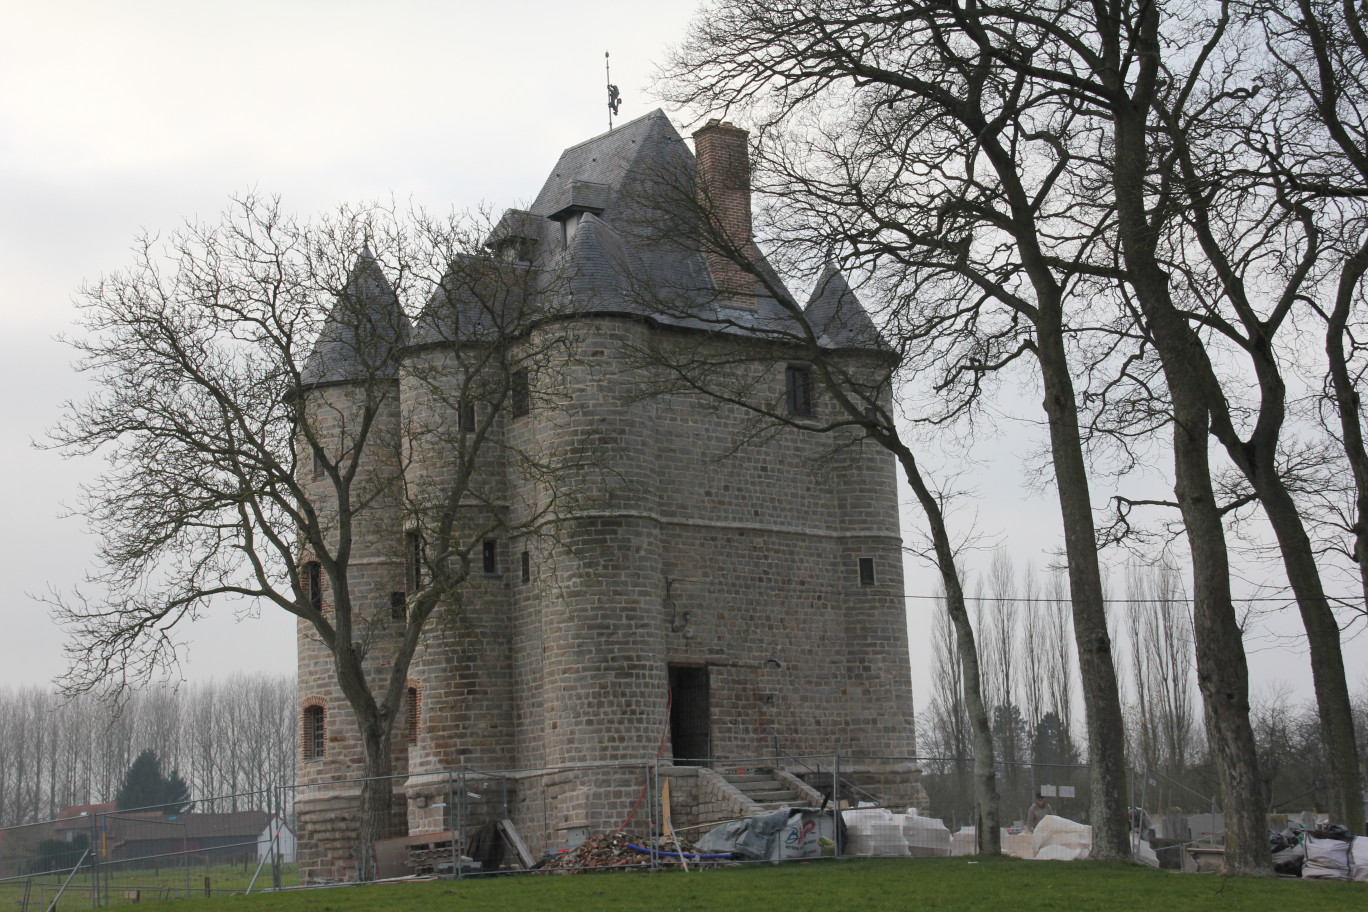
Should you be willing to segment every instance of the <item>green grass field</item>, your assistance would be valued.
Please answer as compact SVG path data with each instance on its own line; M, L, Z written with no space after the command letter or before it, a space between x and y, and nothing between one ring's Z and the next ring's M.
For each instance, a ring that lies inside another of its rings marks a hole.
M1097 910L1164 910L1168 912L1235 910L1274 912L1285 909L1362 910L1368 907L1368 884L1221 877L1159 871L1132 865L950 858L906 860L854 860L750 866L685 874L681 871L529 876L330 888L157 904L158 912L211 909L217 912L358 912L382 908L389 912L426 912L456 908L463 912L535 912L542 910L592 910L596 912L754 912L886 912L890 910L1060 910L1066 912ZM66 912L83 907L63 902Z
M107 900L110 906L131 904L134 892L141 903L185 897L187 887L187 871L174 861L159 868L124 869L117 866L108 866L101 871L101 905ZM244 865L191 865L188 872L190 896L203 902L206 877L214 897L245 892L256 870L254 864ZM11 879L0 883L0 912L15 912L23 908L26 891L29 910L45 910L66 878L61 875L50 874L42 877ZM85 870L72 879L60 902L62 910L93 909L91 877ZM282 868L282 883L287 886L298 885L297 866L287 865ZM261 890L270 887L271 869L267 867L262 870L256 889Z

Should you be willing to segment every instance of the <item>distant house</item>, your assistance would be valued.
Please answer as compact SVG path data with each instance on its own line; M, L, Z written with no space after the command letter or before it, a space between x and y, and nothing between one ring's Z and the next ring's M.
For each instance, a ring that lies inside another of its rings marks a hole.
M278 818L266 811L255 810L226 813L188 813L173 815L151 812L119 812L109 805L77 806L74 814L60 823L67 825L60 835L69 841L78 833L92 834L106 859L125 862L143 862L149 867L161 860L188 855L194 861L221 864L249 861L254 864L266 855ZM279 851L283 861L293 862L295 853L295 836L288 826L279 821Z
M282 863L293 863L296 859L296 838L290 827L278 818L273 819L278 822L278 833L274 833L276 840L276 852ZM266 859L269 855L273 833L272 823L268 821L267 828L258 836L257 847L257 856L259 860Z
M79 833L89 836L99 828L99 815L116 813L116 806L114 802L79 804L62 807L55 825L55 837L71 843Z

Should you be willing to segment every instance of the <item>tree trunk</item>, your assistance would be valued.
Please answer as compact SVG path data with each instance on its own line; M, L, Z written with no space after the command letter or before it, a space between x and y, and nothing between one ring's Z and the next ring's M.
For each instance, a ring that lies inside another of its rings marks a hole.
M1206 353L1183 316L1168 302L1166 276L1152 263L1142 262L1134 269L1136 290L1158 350L1174 409L1175 492L1184 522L1193 568L1193 622L1198 681L1222 790L1226 827L1226 864L1233 872L1265 874L1272 872L1255 743L1249 718L1248 671L1240 629L1231 599L1228 558L1221 513L1215 499L1208 457L1209 417L1200 388L1199 364L1205 364Z
M946 596L948 613L954 625L957 651L963 668L963 690L974 739L974 782L976 809L976 841L979 854L1001 854L1001 824L1000 797L996 782L995 756L990 718L982 696L980 667L975 640L951 543L939 501L926 485L911 451L891 433L879 442L895 453L907 479L926 515Z
M362 726L362 739L365 751L364 776L361 787L357 840L355 850L355 865L357 880L364 883L376 878L375 842L391 837L394 784L390 734L387 729L382 732L377 720L371 720L371 724Z
M1091 793L1092 857L1103 861L1131 858L1126 811L1124 726L1105 608L1087 471L1082 451L1075 397L1062 340L1049 313L1058 311L1058 306L1042 309L1042 319L1037 325L1037 355L1042 373L1045 396L1043 406L1048 417L1055 475L1065 537L1073 617L1086 722Z
M1309 644L1313 684L1331 784L1330 812L1333 819L1359 834L1364 830L1362 787L1352 709L1341 648L1340 628L1322 586L1311 543L1295 504L1271 459L1263 459L1251 479L1280 546L1285 568L1300 610Z
M1340 419L1342 445L1351 469L1355 485L1354 542L1353 557L1358 567L1360 584L1364 597L1364 607L1368 610L1368 451L1365 447L1359 413L1361 408L1360 397L1350 376L1343 340L1347 318L1347 307L1343 317L1338 317L1338 308L1327 331L1327 351L1337 407Z
M1368 243L1364 243L1341 268L1335 302L1326 328L1326 350L1341 430L1341 443L1350 467L1355 486L1354 541L1353 555L1358 567L1360 583L1364 597L1364 606L1368 609L1368 451L1365 447L1360 417L1361 401L1350 373L1344 342L1355 293L1368 267ZM1366 833L1362 802L1357 800L1349 781L1345 780L1339 787L1339 799L1346 802L1343 823L1356 833ZM1362 790L1361 768L1355 763L1353 768L1355 784ZM1333 755L1345 749L1330 746L1327 733L1327 748ZM1351 724L1349 731L1350 744L1356 745ZM1336 738L1343 737L1343 732L1336 732ZM1313 650L1313 669L1316 662Z
M1146 200L1145 174L1150 152L1148 126L1151 94L1159 79L1159 10L1152 5L1141 12L1134 35L1126 39L1141 61L1134 76L1134 99L1120 75L1120 35L1108 32L1114 147L1111 177L1116 201L1118 234L1128 275L1160 359L1174 412L1175 490L1192 559L1194 636L1198 681L1222 790L1226 824L1226 864L1238 873L1272 873L1254 738L1249 718L1248 673L1241 632L1231 600L1228 557L1221 514L1215 500L1208 457L1210 418L1202 380L1211 373L1204 345L1172 301L1167 274L1160 264Z

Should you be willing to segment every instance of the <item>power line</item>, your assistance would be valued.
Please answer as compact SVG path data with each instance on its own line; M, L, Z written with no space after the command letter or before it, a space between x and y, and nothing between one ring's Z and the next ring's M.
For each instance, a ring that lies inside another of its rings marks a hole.
M1066 598L971 596L963 596L965 602L1003 602L1057 604L1071 604L1074 599ZM1165 604L1175 602L1191 602L1191 598L1155 599L1103 598L1103 604ZM1290 595L1285 597L1232 597L1232 601L1245 603L1262 602L1290 603L1295 602L1295 596ZM943 595L929 594L905 594L904 599L941 600ZM1356 601L1358 597L1348 598L1326 596L1327 601L1344 604Z

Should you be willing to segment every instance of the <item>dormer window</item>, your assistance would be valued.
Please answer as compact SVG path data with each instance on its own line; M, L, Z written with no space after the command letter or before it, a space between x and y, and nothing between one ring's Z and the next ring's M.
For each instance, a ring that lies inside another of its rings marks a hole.
M585 213L599 214L607 207L610 190L608 185L589 181L573 180L560 191L560 204L549 217L561 224L561 242L567 246L571 243L579 227Z
M574 237L584 212L575 211L568 214L561 220L562 238L563 245L568 247Z
M537 244L543 230L544 219L522 210L510 209L505 212L485 243L487 247L493 251L496 257L506 262L513 262L526 265L533 261Z
M499 242L496 246L496 255L504 261L527 265L531 264L536 243L536 239L520 238L507 238Z

